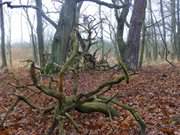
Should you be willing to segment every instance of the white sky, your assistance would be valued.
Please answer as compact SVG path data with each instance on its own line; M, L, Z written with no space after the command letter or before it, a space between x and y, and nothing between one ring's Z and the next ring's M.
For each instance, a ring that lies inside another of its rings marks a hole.
M10 22L9 21L11 18L11 39L13 43L17 42L21 42L22 40L26 42L29 42L29 31L27 22L26 17L23 10L21 9L8 9L5 7L6 12L5 15L6 35L9 35L9 29L8 27ZM83 5L82 10L83 14L98 15L98 5L91 2L85 2ZM54 5L58 3L56 3L51 0L43 0L43 4L47 7L49 11L55 11L54 7L58 8L58 5ZM112 16L114 15L113 11L105 7L103 7L102 10L106 15L107 16ZM29 12L32 19L34 23L34 28L36 28L36 21L34 20L35 10L33 9L29 9ZM45 33L53 36L54 30L49 24L48 28L45 29ZM50 16L52 19L57 21L59 16L59 14L51 14ZM12 4L19 4L19 0L11 0L12 2ZM27 0L21 0L23 4L27 4ZM110 0L104 0L102 1L111 2L111 0ZM114 23L115 20L111 17L110 21L111 19ZM46 11L45 7L44 10L45 11ZM8 16L10 16L10 18L9 18ZM32 1L34 0L29 0ZM7 13L8 15L7 17ZM21 33L22 31L22 35ZM8 38L7 36L6 38ZM10 0L7 0L8 1Z
M27 22L26 17L24 13L23 9L8 9L8 12L6 7L6 13L7 11L11 19L11 28L12 32L11 34L12 42L21 42L22 40L28 42L29 42L29 30L28 26L29 27ZM29 12L30 17L31 15L32 21L34 24L34 28L36 28L36 21L34 19L35 14L35 10L33 9L29 9L28 8ZM51 9L53 8L53 4L52 4L51 0L45 0L46 3L44 4L48 5L48 8ZM5 14L6 21L5 22L6 25L10 25L8 24L10 23L8 19L7 14ZM18 0L13 0L12 3L13 4L19 4ZM8 27L4 27L6 28L6 35L10 34L8 32ZM27 0L22 0L22 3L25 4L26 4ZM52 20L54 17L55 16L52 16ZM58 18L58 13L57 16ZM21 33L22 31L22 35Z
M10 9L4 8L6 9L6 13L5 17L6 21L5 20L6 28L6 35L8 35L8 29L9 21L7 15L7 11L11 19L11 31L12 29L11 36L12 42L21 42L22 40L26 42L29 42L30 39L29 38L28 26L24 12L22 9ZM87 14L94 15L98 15L98 8L97 4L92 3L88 2L85 2L81 10L82 13ZM113 24L115 23L115 21L113 9L110 9L103 6L102 11L105 15L109 17ZM43 0L43 4L47 7L49 11L55 11L54 7L58 8L58 7L57 3L52 2L52 0ZM49 24L48 26L45 30L46 35L50 35L53 36L54 30ZM29 9L29 12L34 23L34 28L36 28L36 22L34 18L35 12L35 10L31 9ZM51 16L50 16L52 19L57 21L59 16L59 14L51 14ZM12 2L12 4L19 4L19 0L11 0ZM23 4L27 4L27 0L21 0ZM103 1L111 3L111 0L103 0ZM158 1L154 0L152 1L156 2ZM154 6L154 8L156 7L158 6ZM107 29L106 25L105 28L106 29ZM23 16L20 15L23 14ZM34 0L29 0L32 1ZM22 35L21 33L22 30ZM107 36L106 34L105 37ZM10 0L7 0L8 1ZM44 10L45 12L45 9Z

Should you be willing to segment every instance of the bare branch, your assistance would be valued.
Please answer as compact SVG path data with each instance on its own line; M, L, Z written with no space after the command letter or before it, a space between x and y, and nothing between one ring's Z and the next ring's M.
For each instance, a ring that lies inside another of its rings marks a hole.
M12 5L11 2L3 2L5 3L0 3L0 5L4 4L2 5L6 4L8 5L6 6L12 9L15 8L31 8L37 10L41 13L42 17L44 17L44 19L50 23L50 24L56 28L57 28L57 24L50 18L39 8L33 5Z
M117 84L126 79L124 76L121 76L116 79L109 81L106 82L100 85L99 87L92 91L88 93L83 95L84 94L80 94L79 97L81 97L79 98L84 97L88 98L95 95L103 90L103 88L108 87L108 91L112 86L112 85Z
M36 77L35 65L33 61L31 64L30 75L31 73L31 78L33 82L33 83L37 89L38 89L44 93L45 94L49 96L51 96L57 99L59 99L60 95L59 93L53 90L49 89L44 86L39 85L38 83L38 79Z
M77 0L77 2L87 1L96 3L97 4L108 7L109 8L114 8L118 9L123 8L129 5L119 5L108 3L103 1L95 0Z
M75 122L69 113L65 113L65 115L71 122L74 126L76 130L80 133L79 125Z
M4 123L6 120L8 116L14 109L19 102L20 100L18 97L16 100L10 107L6 113L3 119L0 124L0 127L3 127Z

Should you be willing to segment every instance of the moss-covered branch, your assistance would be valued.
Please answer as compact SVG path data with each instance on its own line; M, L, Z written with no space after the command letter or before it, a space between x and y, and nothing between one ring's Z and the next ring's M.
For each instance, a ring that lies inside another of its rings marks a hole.
M35 69L37 68L35 68L35 64L32 60L31 62L30 73L32 81L34 86L45 94L49 96L53 97L57 99L59 99L60 96L59 93L58 93L55 91L48 88L43 85L40 85L38 81Z
M124 79L125 81L125 77L124 76L120 76L115 79L110 81L108 81L102 84L94 90L86 94L80 94L79 97L82 98L80 97L84 97L88 98L93 96L97 94L102 91L105 87L109 87L109 89L114 85L119 83L123 81Z
M119 102L115 100L111 100L111 103L113 103L117 105L130 112L139 125L141 129L141 135L145 135L145 133L146 125L141 117L137 111L133 108L128 105L124 104L120 104ZM103 97L101 97L103 96L99 97L100 99L107 100L108 102L109 98Z

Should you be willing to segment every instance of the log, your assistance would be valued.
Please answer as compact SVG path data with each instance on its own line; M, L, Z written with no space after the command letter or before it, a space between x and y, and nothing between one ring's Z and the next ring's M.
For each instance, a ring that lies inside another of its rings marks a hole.
M82 113L86 113L99 112L105 114L106 116L110 116L109 115L113 117L116 116L118 116L118 113L112 106L102 102L94 101L89 101L91 102L86 102L77 106L75 109L80 112Z

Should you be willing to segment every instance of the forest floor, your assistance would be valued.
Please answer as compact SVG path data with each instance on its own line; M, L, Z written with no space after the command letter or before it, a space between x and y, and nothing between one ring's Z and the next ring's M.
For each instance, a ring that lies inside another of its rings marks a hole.
M107 94L112 95L119 93L117 98L121 103L125 103L135 108L140 114L144 120L147 126L147 130L146 131L147 135L180 135L180 66L177 66L177 68L173 68L168 65L161 65L159 66L148 66L139 71L134 75L130 77L130 81L129 85L124 82L114 86L112 88ZM85 114L81 114L77 112L73 112L72 115L76 121L80 126L82 130L82 135L138 135L139 131L139 128L136 122L131 115L131 114L119 107L115 107L119 110L119 117L116 117L111 120L107 117L102 114L97 113ZM44 135L45 132L51 124L52 120L52 115L43 115L32 109L25 104L21 102L9 115L5 123L5 128L0 129L0 135ZM0 119L2 119L10 106L15 101L15 97L11 94L15 92L27 96L31 95L32 102L37 104L42 107L52 103L53 99L47 97L41 93L37 93L32 96L33 90L26 90L22 88L20 91L8 84L13 84L18 83L12 77L12 73L0 73ZM89 71L80 73L79 86L81 91L89 90L96 87L100 83L113 78L118 73L115 71ZM16 78L20 79L20 84L28 84L30 80L27 70L23 69L20 69L15 71ZM68 124L67 120L65 126L67 135L74 135L78 134L72 125ZM71 77L70 75L66 77L66 94L70 93L71 87Z

